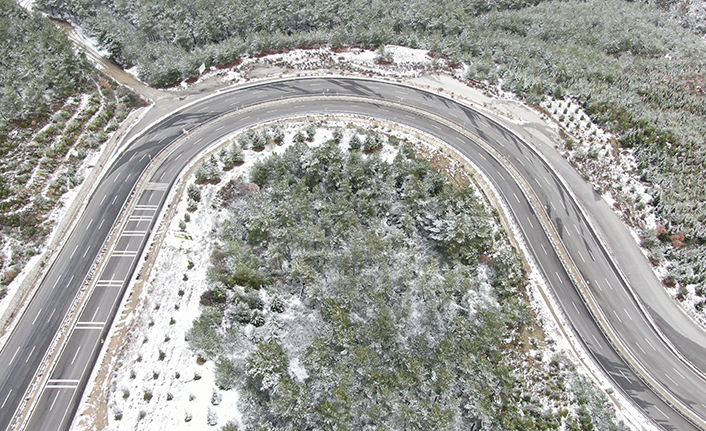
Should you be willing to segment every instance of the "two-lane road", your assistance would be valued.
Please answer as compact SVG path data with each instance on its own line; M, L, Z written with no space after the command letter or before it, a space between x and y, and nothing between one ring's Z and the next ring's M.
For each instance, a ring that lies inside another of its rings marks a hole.
M97 268L97 283L81 307L53 366L43 370L45 380L30 416L23 423L28 430L68 429L114 315L169 191L185 165L207 146L236 129L286 117L338 113L371 117L401 124L424 131L455 147L479 166L504 198L563 310L586 349L617 387L662 428L678 430L698 429L640 378L613 347L593 318L541 224L540 216L512 175L519 173L529 184L613 329L634 357L672 398L687 407L702 420L706 417L706 408L701 401L706 385L700 374L677 357L654 329L623 282L565 185L555 174L555 168L504 127L458 102L422 90L386 82L349 78L302 78L254 85L219 94L185 108L145 130L115 162L94 193L86 209L0 354L0 430L9 429L56 335L101 252L106 262ZM151 161L166 148L170 148L138 193L133 188ZM114 243L105 251L107 238L122 213L125 220ZM512 164L512 172L499 162L498 154Z

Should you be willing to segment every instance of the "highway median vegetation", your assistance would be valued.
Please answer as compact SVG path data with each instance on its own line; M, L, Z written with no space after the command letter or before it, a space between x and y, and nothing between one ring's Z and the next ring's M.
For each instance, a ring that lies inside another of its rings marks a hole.
M354 149L339 128L333 138L320 146L297 140L289 147L255 163L247 179L230 180L217 195L230 214L219 230L218 246L212 257L207 289L200 298L202 312L186 335L192 350L198 357L215 363L215 396L221 391L239 391L238 418L226 425L240 429L360 429L385 427L389 429L469 429L481 423L486 430L569 429L621 430L603 396L560 355L552 356L525 298L525 276L521 261L490 212L477 198L472 188L451 184L444 174L418 155L410 145L371 129L365 133L371 152ZM389 141L400 146L392 159L375 150Z

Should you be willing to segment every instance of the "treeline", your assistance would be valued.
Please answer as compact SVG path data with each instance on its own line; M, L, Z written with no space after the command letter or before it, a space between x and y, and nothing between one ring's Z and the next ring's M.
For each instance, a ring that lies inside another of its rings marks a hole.
M339 1L319 0L220 0L212 2L169 1L128 2L85 0L38 0L38 6L49 13L74 21L98 38L116 60L127 67L138 65L141 78L152 85L165 86L197 75L200 64L208 66L231 63L244 54L259 54L281 49L319 44L376 46L389 43L429 49L454 61L470 63L468 78L503 83L503 87L518 94L530 102L538 102L544 94L576 97L594 121L619 135L622 146L636 148L640 175L653 185L654 206L669 235L685 233L685 248L675 249L665 240L665 251L675 263L672 271L682 284L704 283L706 263L706 190L703 186L703 169L706 164L706 106L704 99L706 48L700 38L684 26L699 29L682 12L681 21L674 19L675 2L577 1L502 1L498 2L407 0L378 1L364 0Z
M51 21L37 12L30 12L19 6L15 0L0 0L0 125L13 120L21 121L45 117L61 106L69 96L80 93L88 88L92 68L82 56L75 53L71 43L64 33Z
M569 364L557 358L547 370L526 352L533 347L522 339L534 322L522 296L523 270L518 256L496 230L492 217L475 199L472 190L452 187L443 176L404 143L393 162L385 162L374 150L367 156L337 135L320 147L310 147L303 138L280 155L272 156L252 167L249 184L241 179L225 185L219 195L232 214L221 230L221 248L213 254L209 289L201 296L202 313L186 336L193 350L206 359L216 361L216 383L221 390L238 389L243 429L472 429L475 425L490 430L565 429L619 429L589 383L575 378Z

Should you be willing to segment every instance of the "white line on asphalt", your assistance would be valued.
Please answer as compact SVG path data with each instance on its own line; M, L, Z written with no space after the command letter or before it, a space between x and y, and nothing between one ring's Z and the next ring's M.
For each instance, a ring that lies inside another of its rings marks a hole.
M115 183L120 176L121 174L121 172L118 172L113 182Z
M124 183L128 181L131 175L132 174L128 174L125 180L124 179Z
M76 359L78 354L80 351L81 346L79 345L77 350L71 362L71 365L73 365Z
M615 310L614 308L613 311L614 314L622 324L622 319L620 319L620 318L616 311Z
M203 138L199 138L194 144L195 145L199 143L201 141L202 141Z
M117 194L112 201L111 205L115 204L117 198Z
M546 256L548 254L544 246L542 246L544 245L540 243L540 245L542 249Z
M622 377L626 380L628 380L628 379L623 372L622 369L620 370L619 371Z
M219 127L215 130L216 132L219 131L225 127L225 125Z
M564 201L560 201L561 204L564 209L566 210L566 207L564 203L562 202Z
M145 154L140 158L139 162L141 162L144 158L144 157L148 156Z
M8 365L12 363L14 360L20 349L19 345L15 353L8 364Z
M522 161L521 159L517 158L517 160L523 167L527 167L526 166Z
M592 334L592 336L597 346L602 349L602 348L598 340L596 339L595 335Z
M556 210L556 209L553 204L554 203L550 201L550 205L552 209L552 210Z
M61 391L57 391L55 396L53 402L52 402L49 410L51 411L53 408L60 392Z
M563 284L563 281L562 281L560 276L559 276L558 272L555 272L556 275L561 284Z
M77 244L76 246L70 257L70 259L73 258L74 255L77 250L78 246Z
M105 220L104 218L99 225L98 228L99 231L102 226Z
M100 308L101 307L97 307L91 319L89 320L94 321L95 318Z
M530 219L529 220L529 216L527 219L532 229L533 229L533 225Z
M570 232L570 229L567 229L565 230L568 236L570 237L572 236Z
M176 161L181 157L183 153L179 153L181 154L178 154L174 160Z
M231 103L230 102L230 106L233 106L238 104L240 102L236 101L235 101Z
M59 275L59 276L56 281L52 288L53 289L54 289L60 280L62 276L63 275Z
M654 406L656 410L664 416L664 417L669 418L669 416L668 416L663 412L658 407Z
M651 348L655 351L656 351L655 347L649 342L649 339L648 341L646 337L645 340Z
M647 354L646 353L639 344L640 343L635 342L635 343L640 350L641 350L643 354Z
M49 322L53 316L56 311L56 307L52 312L48 319L47 318L47 323L49 323Z
M487 162L488 162L488 159L487 158L482 155L484 154L479 153L478 154L481 158Z
M518 203L520 203L520 201L516 194L514 192L513 194Z
M158 181L161 181L164 176L166 172L162 172L161 176L159 177Z
M588 251L589 255L594 262L596 261L596 260L593 254L589 249Z
M632 322L633 319L632 318L626 309L624 307L624 310L627 316L629 317Z
M27 358L25 362L27 363L31 357L36 348L36 344L32 349Z
M599 288L600 291L602 291L602 289L598 282L596 281L598 280L594 280L595 285Z
M669 375L665 373L665 375L674 385L678 387L679 386Z
M581 235L581 233L577 226L576 225L575 223L574 226L574 227L577 232L578 235Z
M605 281L610 289L613 290L612 286L611 285L608 281L607 278L604 278Z
M93 219L91 219L88 224L86 228L87 231L90 227L93 221Z
M572 301L572 305L573 305L577 313L580 314L580 313L575 303Z
M683 379L686 380L684 376L678 371L674 368L673 369L675 372L676 373Z
M584 258L578 249L577 251L581 259L584 263L586 262Z
M85 258L87 254L90 249L90 247L89 245L83 255L83 258Z
M10 396L12 392L12 388L8 393L8 394L5 399L1 406L0 405L0 409L4 408L4 407Z
M40 314L43 309L42 307L38 312L34 319L32 323L32 325L34 325Z
M103 205L104 202L107 196L107 193L102 199L99 205Z

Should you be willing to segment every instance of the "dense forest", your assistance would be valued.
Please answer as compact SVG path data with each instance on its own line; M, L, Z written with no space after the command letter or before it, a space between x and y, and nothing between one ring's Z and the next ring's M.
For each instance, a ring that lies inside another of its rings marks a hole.
M567 94L578 100L591 119L619 136L621 145L636 149L639 176L651 185L652 204L664 229L655 245L672 263L670 278L680 284L703 288L706 279L706 190L703 186L703 169L706 164L706 108L703 91L706 80L706 47L698 34L705 28L697 7L674 2L582 1L500 1L496 2L407 0L378 1L366 0L337 1L321 0L220 0L211 2L155 1L38 0L38 8L81 25L107 48L115 60L127 67L137 65L141 78L152 85L166 86L197 75L200 65L228 64L244 54L258 54L294 47L328 44L333 46L394 44L423 48L470 66L468 78L498 83L534 104L546 93L562 99Z
M510 247L492 217L469 188L453 186L404 142L394 160L387 162L375 151L387 141L375 131L344 143L340 131L322 146L310 146L305 129L286 151L255 163L248 180L236 179L222 186L218 194L221 204L230 210L229 220L220 227L220 245L213 255L209 289L201 297L202 313L186 336L193 350L206 360L216 361L216 382L220 390L238 389L243 429L471 429L479 425L488 430L567 429L620 429L591 385L573 372L571 364L557 357L545 369L537 345L539 334L523 296L523 270L519 257ZM198 186L189 187L189 202L199 200Z

